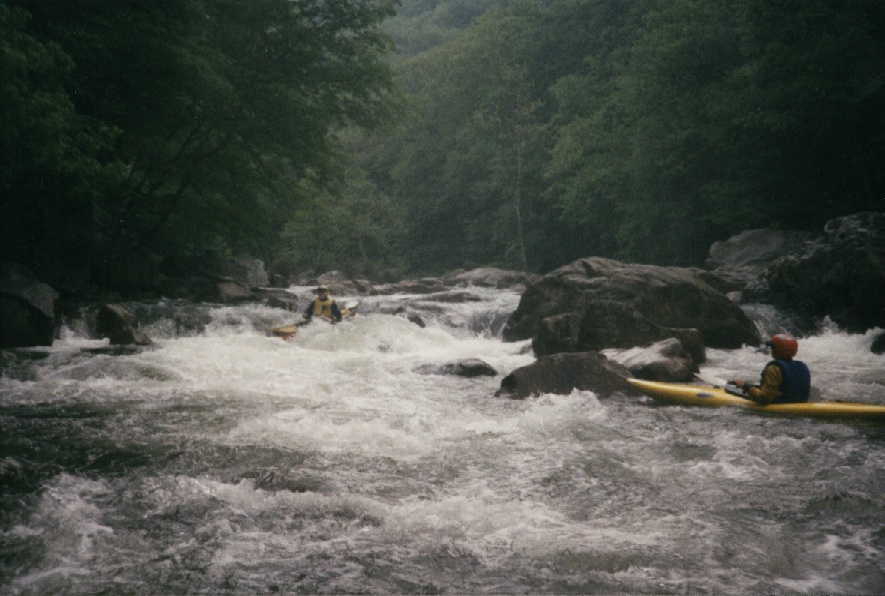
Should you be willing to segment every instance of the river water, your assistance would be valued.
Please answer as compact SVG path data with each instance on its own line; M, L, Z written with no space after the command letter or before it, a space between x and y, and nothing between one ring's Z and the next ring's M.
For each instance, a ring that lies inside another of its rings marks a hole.
M21 373L0 379L0 592L11 594L495 593L694 593L727 594L810 592L881 595L885 589L885 430L882 425L767 417L745 411L658 406L648 399L579 391L516 401L493 396L503 375L534 360L525 343L504 343L481 325L515 309L519 296L474 288L482 302L438 305L424 329L398 316L374 313L335 326L312 323L292 343L265 336L265 328L292 318L284 311L257 305L216 308L204 334L177 338L166 320L148 327L157 349L115 356L85 351L104 344L70 332ZM830 326L802 342L799 356L811 365L821 397L885 403L885 357L869 353L873 332L852 336ZM756 376L767 358L750 348L709 352L702 374L712 377ZM497 369L498 377L463 378L415 372L419 366L476 357Z

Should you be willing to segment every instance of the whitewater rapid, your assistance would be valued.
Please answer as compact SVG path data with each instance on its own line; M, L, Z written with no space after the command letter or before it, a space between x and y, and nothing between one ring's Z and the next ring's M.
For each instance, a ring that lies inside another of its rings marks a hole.
M83 351L104 345L71 332L20 378L0 378L3 462L0 588L11 594L78 593L655 593L739 594L783 591L876 594L885 589L885 435L880 425L764 417L740 411L658 406L648 399L577 391L516 401L494 396L503 375L534 360L526 342L502 343L492 328L477 331L475 322L514 310L519 297L513 293L473 289L483 300L467 304L438 304L423 328L397 315L369 313L335 326L317 322L300 330L295 342L267 336L265 330L292 315L260 304L214 308L206 331L194 337L175 337L163 320L147 330L158 341L155 350L115 356ZM874 332L851 335L827 325L801 343L800 355L812 368L820 397L885 403L885 357L869 353ZM710 350L701 375L720 378L757 376L767 357L748 347L738 350ZM481 358L499 372L498 376L469 378L421 373L423 364L439 365L465 358Z

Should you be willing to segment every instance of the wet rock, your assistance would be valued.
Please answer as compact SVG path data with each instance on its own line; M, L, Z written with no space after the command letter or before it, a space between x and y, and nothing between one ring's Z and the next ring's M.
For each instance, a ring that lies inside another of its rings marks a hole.
M380 295L401 294L429 294L447 291L447 287L441 279L432 277L428 277L415 280L407 280L396 283L377 285L372 288L372 294Z
M223 303L240 303L250 301L254 299L253 295L248 288L233 280L222 280L216 282L215 288L216 290L216 300Z
M26 466L19 460L12 457L4 457L0 459L0 482L5 486L11 486L23 480L26 475Z
M256 488L267 491L287 491L295 493L314 492L318 493L330 490L326 483L321 479L289 470L284 470L274 467L245 474L247 478L252 478Z
M499 373L487 363L480 359L470 358L440 365L423 365L416 368L415 372L422 374L451 375L464 377L495 376Z
M284 289L275 288L271 289L264 288L257 292L257 296L263 300L264 304L271 307L283 309L292 312L298 312L301 310L300 305L304 304L306 309L307 301L302 302L298 296Z
M878 334L874 339L871 346L871 352L877 354L881 354L885 353L885 332Z
M269 275L269 283L270 287L274 288L283 289L287 288L291 284L287 276L279 273L273 273Z
M211 250L199 255L183 255L166 257L162 265L162 272L184 288L190 285L190 278L203 278L211 280L231 280L246 288L264 287L269 285L269 279L263 260L245 256L229 258Z
M51 345L55 337L57 322L56 308L59 295L52 287L37 280L26 268L13 264L5 263L0 265L0 348Z
M669 338L645 347L638 347L623 351L606 351L605 355L626 367L634 377L649 380L676 382L684 382L691 381L698 370L698 366L691 354L683 347L682 342L675 338Z
M206 327L212 320L209 312L213 307L209 304L195 303L184 300L162 300L158 302L127 302L122 304L129 312L133 314L141 327L152 326L156 328L164 328L163 322L169 321L167 335L173 337L198 335L204 332ZM83 314L85 318L90 319L89 310ZM96 328L93 315L91 329ZM96 336L94 330L91 335Z
M402 315L407 319L407 320L421 328L425 328L426 324L422 317L415 313L411 312L407 312Z
M501 269L492 267L484 267L465 271L453 272L445 276L444 281L450 285L490 287L501 289L524 289L527 285L536 281L540 276L534 274L518 271Z
M746 314L726 296L706 283L697 269L620 263L610 259L591 257L576 261L546 275L526 290L516 311L505 326L504 339L510 341L532 338L535 353L540 355L645 345L670 337L677 337L687 345L688 337L699 333L704 345L720 348L734 348L759 342L758 332Z
M319 276L306 285L324 286L328 288L332 295L365 295L372 292L372 284L366 280L354 280L341 271L329 271Z
M152 346L129 344L123 345L113 345L90 348L85 348L81 350L82 352L94 355L121 356L137 354L151 348Z
M255 294L246 286L232 278L220 277L210 277L196 275L185 278L170 279L164 284L163 291L164 295L200 302L234 304L260 300L260 294Z
M475 294L467 291L446 291L448 292L433 293L426 296L422 299L429 301L447 303L458 303L481 302L483 299Z
M370 314L375 313L396 316L403 318L422 328L426 328L426 323L422 315L422 313L427 316L434 316L444 312L441 307L430 304L423 305L409 302L389 301L385 300L379 302L359 303L358 308L360 314ZM412 309L415 306L420 307L421 314Z
M221 274L232 279L247 288L254 288L265 287L269 285L269 277L264 262L260 259L243 256L223 261Z
M107 337L112 345L124 345L131 344L144 346L152 344L150 338L138 328L139 324L135 316L123 306L118 304L104 304L99 309L96 320L96 332L99 337Z
M198 335L204 332L206 327L211 321L211 317L207 311L195 306L182 309L176 311L173 317L176 336L189 335Z
M617 392L631 395L639 395L626 381L631 373L623 366L594 351L584 352L562 353L542 357L532 364L516 369L504 378L496 395L517 399L545 393L568 394L575 389L593 391L599 398Z
M783 256L799 251L806 242L812 239L812 234L803 231L767 229L754 229L744 231L724 241L715 242L711 246L708 259L706 265L712 269L745 267L766 265Z
M862 332L874 327L885 327L885 258L885 212L865 212L831 220L824 226L824 235L807 244L802 253L780 258L769 267L765 274L770 302L783 309L803 315L820 318L828 316L841 327L853 332Z
M705 264L711 271L705 281L720 291L728 295L731 300L737 303L748 301L765 301L768 289L764 277L765 269L779 258L799 252L813 236L810 232L794 230L780 230L763 228L743 231L727 240L716 242L711 246L709 256Z
M467 329L477 335L499 337L510 316L509 312L493 309L477 312L472 315L467 322Z

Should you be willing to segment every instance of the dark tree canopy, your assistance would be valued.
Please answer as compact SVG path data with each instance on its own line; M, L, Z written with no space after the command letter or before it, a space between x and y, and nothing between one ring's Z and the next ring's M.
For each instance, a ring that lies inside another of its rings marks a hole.
M71 0L64 2L18 0L0 3L3 141L2 147L3 233L5 257L43 269L65 269L58 260L90 269L94 282L122 281L120 273L145 256L218 249L267 254L299 198L305 178L320 186L336 168L333 132L346 124L375 125L389 108L390 75L381 59L390 47L378 24L393 12L393 0L144 0L122 3L115 0Z

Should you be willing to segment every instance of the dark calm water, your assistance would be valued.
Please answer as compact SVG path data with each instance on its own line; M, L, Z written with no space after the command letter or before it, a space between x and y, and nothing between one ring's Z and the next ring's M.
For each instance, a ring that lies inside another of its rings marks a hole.
M523 344L505 344L491 335L465 332L466 321L514 309L519 296L477 290L487 300L466 305L439 304L442 319L422 329L396 316L373 314L336 326L313 324L293 344L264 336L264 328L287 320L284 312L257 305L215 309L212 326L201 336L174 338L163 321L149 329L159 348L134 355L95 355L82 350L102 344L71 335L0 383L0 594L497 593L792 593L882 594L885 590L885 432L882 425L765 417L741 411L657 406L648 400L583 392L515 401L493 397L503 374L532 361ZM821 397L885 403L885 357L868 353L873 334L849 335L832 328L802 342L799 355L812 367ZM755 377L766 357L749 349L710 352L704 375ZM478 356L500 371L499 377L470 379L416 373L418 365Z

